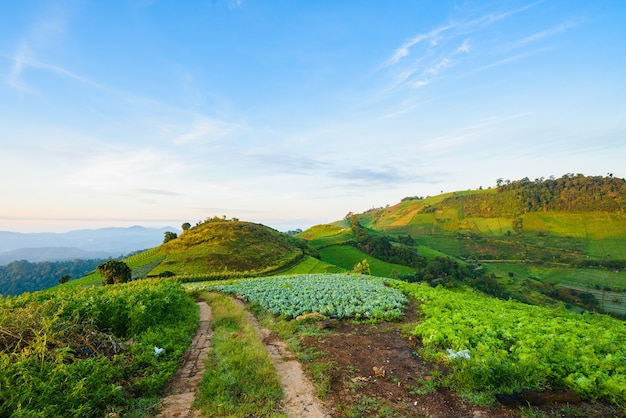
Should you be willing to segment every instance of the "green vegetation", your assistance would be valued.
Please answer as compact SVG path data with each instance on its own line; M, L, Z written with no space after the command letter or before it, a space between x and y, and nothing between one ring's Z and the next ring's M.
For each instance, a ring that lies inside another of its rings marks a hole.
M349 214L343 220L326 226L319 225L300 234L309 240L310 245L318 248L321 260L349 270L359 261L366 258L376 276L399 277L412 273L395 266L378 268L376 259L421 269L424 263L413 254L431 260L436 257L453 257L462 263L466 261L495 274L493 283L505 288L500 297L511 297L531 303L549 305L562 301L576 309L601 310L619 315L624 314L620 294L602 295L603 301L598 303L586 297L568 296L558 286L588 286L590 294L601 290L614 292L624 288L623 272L626 268L626 181L612 176L598 177L567 174L560 178L512 181L499 179L497 188L449 193L431 197L410 197L391 207L375 208L360 214ZM503 266L517 263L529 272L508 276L518 269ZM350 246L358 248L361 253L356 253ZM362 257L366 252L371 258Z
M305 256L300 263L282 272L283 275L300 274L330 273L341 273L346 271L346 270L338 266L331 264L310 256Z
M303 254L302 249L297 247L287 235L261 225L247 222L215 220L198 225L182 232L180 236L162 245L159 252L165 258L149 275L157 275L168 270L179 276L199 274L216 273L228 271L245 272L259 272L284 267L288 263L295 263Z
M316 312L328 316L334 315L341 319L352 318L359 319L394 320L403 316L406 299L401 293L384 285L383 279L359 275L339 274L315 274L315 275L281 276L259 279L241 280L229 285L213 285L208 288L212 290L240 295L247 301L254 301L276 315L284 315L288 318L294 318L300 315Z
M62 287L53 290L0 299L0 416L66 417L104 416L109 413L131 416L143 416L157 403L165 383L177 367L197 325L197 308L178 283L165 281L145 281L120 285L78 289Z
M283 397L281 386L275 369L260 338L247 319L245 310L232 299L216 293L202 293L203 298L211 305L213 320L212 327L214 332L207 362L207 366L195 404L206 416L254 417L285 417L280 411L280 402Z
M412 274L416 269L407 266L385 262L368 255L349 245L337 245L323 248L319 250L320 258L325 262L336 265L348 271L352 271L355 265L365 259L368 261L372 275L383 277L392 277L398 274Z
M104 278L101 285L108 285L125 283L130 281L132 277L132 273L131 270L126 263L119 261L111 259L104 263L98 265L97 269L100 274Z
M495 393L515 393L523 389L570 388L579 393L583 399L605 399L625 409L626 402L626 331L622 322L602 315L578 315L565 310L534 307L516 302L495 300L471 291L456 291L394 281L390 285L402 290L419 301L424 320L415 326L413 334L421 338L425 348L424 354L447 363L454 370L451 380L453 387L466 394L473 394L484 399L492 399Z
M317 354L298 349L298 337L323 330L292 318L309 313L371 321L394 320L403 317L408 296L416 300L424 321L412 325L409 332L423 340L423 355L446 365L453 372L435 382L461 392L470 400L490 403L495 393L510 394L526 389L572 389L588 400L604 400L626 409L626 334L623 323L599 314L569 312L604 311L626 316L626 189L621 179L567 175L560 179L511 182L499 181L496 189L452 193L428 198L407 198L395 206L375 209L289 236L255 223L213 217L192 227L186 223L180 236L166 235L164 244L121 261L110 260L80 280L72 280L53 290L0 299L0 416L141 416L152 413L165 383L180 362L197 322L196 308L179 283L206 280L212 282L194 285L212 306L214 317L213 350L196 405L208 416L280 416L281 390L265 349L237 302L216 291L240 295L251 304L251 309L284 336L317 381L320 394L328 390L333 361L315 362ZM551 309L489 298L465 286L506 299L547 306ZM370 413L377 409L363 396L364 403L349 413ZM346 272L358 270L378 277L361 276ZM432 390L423 381L419 390ZM176 282L163 278L176 275ZM410 282L426 281L430 286ZM133 283L100 286L128 281Z

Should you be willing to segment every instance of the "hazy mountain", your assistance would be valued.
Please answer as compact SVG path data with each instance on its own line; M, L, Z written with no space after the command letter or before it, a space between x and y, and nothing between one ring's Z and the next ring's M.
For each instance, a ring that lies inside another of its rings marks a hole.
M170 227L158 228L146 228L138 226L124 228L118 227L76 230L64 233L23 233L0 231L0 263L5 264L13 260L23 259L37 261L83 258L101 258L102 256L93 252L104 253L104 258L125 254L142 249L154 247L162 243L165 231L180 232L175 228ZM81 250L86 253L76 258L77 250ZM60 250L53 251L52 247Z
M95 251L88 251L77 248L67 247L45 247L41 248L23 248L0 252L0 265L6 265L13 261L20 260L25 260L31 262L54 261L60 261L82 259L82 260L93 259L103 259L119 257L124 254L119 252Z

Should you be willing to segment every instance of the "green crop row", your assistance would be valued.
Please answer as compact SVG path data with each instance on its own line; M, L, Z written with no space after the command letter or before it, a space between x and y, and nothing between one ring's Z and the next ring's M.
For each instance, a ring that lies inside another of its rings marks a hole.
M390 285L417 299L424 318L411 332L421 338L428 354L450 364L454 371L453 381L461 391L491 396L496 393L513 393L523 389L568 388L575 390L585 399L604 399L626 409L626 330L622 322L601 314L575 314L562 309L552 309L493 299L471 291L454 291L422 285L390 281Z
M279 276L238 281L229 285L218 285L208 286L208 290L237 294L249 301L257 302L266 309L277 315L282 314L291 319L303 314L316 312L325 315L336 315L339 319L346 318L383 320L394 320L404 315L404 309L407 299L400 291L385 286L384 279L365 276L344 274L310 274L306 275Z

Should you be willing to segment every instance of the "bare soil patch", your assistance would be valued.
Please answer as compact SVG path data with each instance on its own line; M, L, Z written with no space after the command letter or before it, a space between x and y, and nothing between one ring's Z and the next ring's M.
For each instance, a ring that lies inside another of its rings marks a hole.
M324 401L334 417L428 417L437 418L474 417L520 417L521 409L507 407L497 402L490 408L473 405L448 388L433 386L429 392L428 385L437 375L446 373L445 367L426 360L418 354L419 340L410 340L401 334L399 323L359 324L339 321L331 333L318 337L307 337L302 340L301 345L324 353L316 360L331 363L330 389ZM533 407L532 416L561 417L626 417L624 413L612 406L600 403L584 402L576 405L555 404ZM410 321L415 321L415 312L409 312Z

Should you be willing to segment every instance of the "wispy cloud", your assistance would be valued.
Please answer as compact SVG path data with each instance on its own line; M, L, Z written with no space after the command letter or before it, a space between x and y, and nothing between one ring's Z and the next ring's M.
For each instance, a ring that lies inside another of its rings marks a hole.
M378 187L381 185L394 185L408 181L413 177L407 175L394 167L369 168L355 167L348 167L342 169L336 170L329 173L329 177L343 181L347 181L353 184L369 187Z
M229 8L232 9L239 9L243 8L244 0L229 0L228 3Z
M470 49L469 40L465 39L462 44L456 49L455 53L462 53L460 52L466 53L470 53Z
M572 20L567 21L554 27L535 33L517 41L514 45L514 47L524 46L530 43L536 42L552 36L566 31L579 25L579 22Z
M388 67L397 64L400 60L409 55L412 47L424 41L427 41L431 47L436 45L441 37L441 33L451 28L451 25L445 25L432 30L427 33L417 35L395 50L391 57L380 66L383 67Z
M67 23L69 18L67 10L58 7L45 10L41 17L32 24L18 43L14 53L11 57L12 63L9 73L5 78L7 84L18 90L30 93L39 91L34 87L28 84L24 79L24 73L29 69L48 71L62 77L93 86L98 87L96 83L61 66L47 63L40 60L38 56L41 51L47 51L54 47L54 43L66 32Z
M13 63L9 74L5 79L8 85L20 91L31 93L35 92L35 89L29 86L21 79L21 75L24 70L24 68L28 66L28 62L31 61L30 56L30 50L27 44L23 43L17 49L12 58Z
M152 190L153 195L156 189L151 189L145 185L154 184L180 171L182 166L170 155L149 149L135 149L117 148L103 152L91 158L86 158L82 165L77 167L75 171L68 176L67 184L71 186L116 191L120 189L120 185L127 185L130 189L146 191Z
M173 142L179 145L193 142L204 141L210 141L222 138L228 135L239 127L237 124L223 121L202 115L196 115L192 126L183 133L176 137Z
M391 56L377 67L377 74L391 82L381 89L378 97L379 101L396 98L406 104L408 99L420 97L422 102L427 97L428 93L437 82L455 75L481 71L488 68L527 57L530 52L502 58L503 54L510 55L510 48L496 52L498 43L505 43L493 38L496 25L502 25L505 20L539 5L544 1L539 1L520 7L480 15L472 14L472 10L460 9L456 11L466 17L455 17L429 31L417 34L392 52ZM548 30L539 32L518 42L529 44L568 29L576 22L567 22ZM400 116L414 109L417 100L409 100L409 104L394 106L380 118L385 119ZM491 64L485 63L484 57L492 55L499 59ZM471 68L480 65L479 69Z
M176 197L181 195L180 193L167 190L157 189L135 188L136 189L131 189L131 192L134 193L146 195L152 195L170 197Z
M549 47L545 47L525 52L506 57L499 60L479 67L474 69L473 72L478 72L482 71L502 65L508 64L538 54L551 50Z
M391 57L386 60L379 68L394 66L404 58L409 56L413 47L421 43L427 43L430 48L435 47L443 40L446 33L451 33L447 36L451 38L479 30L484 27L488 26L507 18L511 16L529 9L542 2L538 2L518 8L500 13L493 13L487 14L475 19L461 20L455 20L450 23L442 25L426 33L418 34L403 44L392 53ZM456 51L469 53L469 40L465 40Z
M292 155L263 153L265 154L254 154L249 156L249 159L256 163L260 164L264 167L269 168L270 171L275 172L304 175L317 173L318 171L330 168L330 164L325 162L306 157Z
M525 112L517 114L486 118L473 124L456 129L450 133L429 139L423 146L423 150L437 152L455 148L454 149L472 142L476 138L482 138L486 132L495 126L518 119L526 117L532 114L532 112Z

